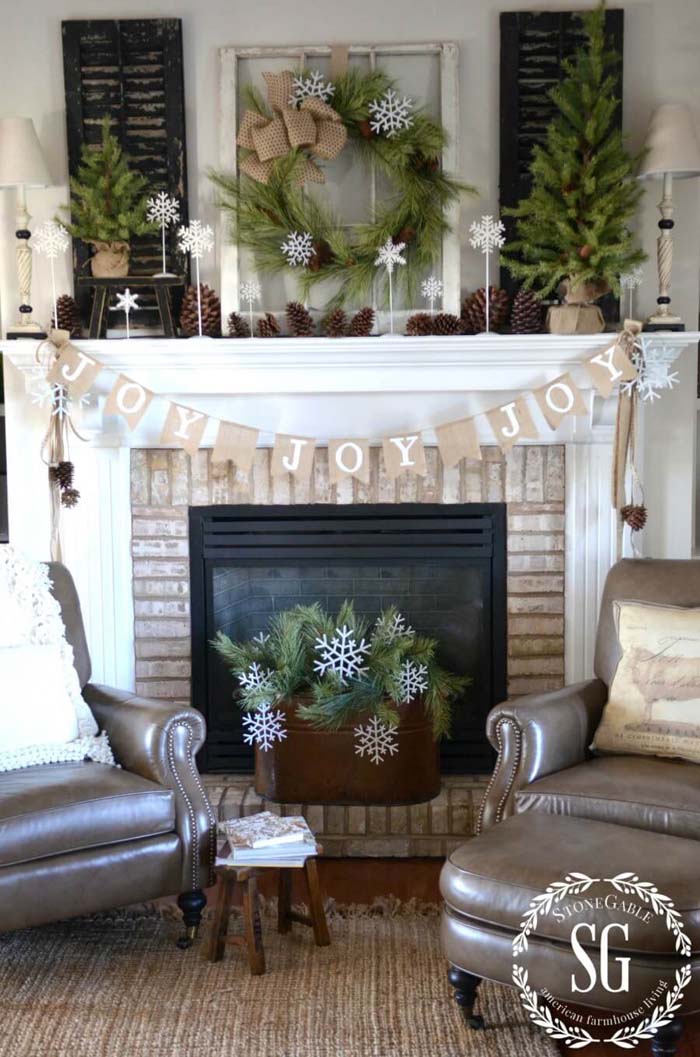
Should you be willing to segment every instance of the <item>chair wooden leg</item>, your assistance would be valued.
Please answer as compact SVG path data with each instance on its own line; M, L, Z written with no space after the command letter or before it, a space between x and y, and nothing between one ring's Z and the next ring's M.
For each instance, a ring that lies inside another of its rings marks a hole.
M262 940L262 929L259 910L257 885L257 881L254 877L249 879L244 883L243 896L243 910L244 926L250 969L252 975L260 975L265 973L265 958Z
M310 912L315 942L319 946L325 946L330 944L330 940L318 875L316 859L310 856L305 862L304 869L306 880Z
M454 990L454 998L468 1026L473 1029L480 1029L484 1027L484 1021L482 1016L473 1012L477 995L477 991L482 979L452 965L448 972L448 979Z
M292 925L291 916L291 899L292 879L291 870L280 868L278 878L278 933L288 933L291 929Z
M235 881L235 877L221 876L219 882L218 899L209 939L208 958L212 963L222 960L226 944L226 937L228 928L232 897Z
M683 1033L683 1025L681 1019L674 1019L671 1023L659 1029L657 1033L654 1037L651 1044L651 1052L654 1057L674 1057L677 1053L679 1042Z

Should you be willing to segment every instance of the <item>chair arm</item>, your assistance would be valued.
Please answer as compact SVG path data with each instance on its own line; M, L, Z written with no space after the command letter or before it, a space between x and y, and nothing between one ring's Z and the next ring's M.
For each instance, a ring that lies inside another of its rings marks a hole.
M592 679L548 693L530 695L493 707L487 719L487 736L498 754L493 774L486 791L477 827L479 833L515 813L515 795L522 788L538 778L575 765L584 761L608 696L607 686L600 679Z
M142 698L134 694L88 683L82 691L101 729L107 732L115 758L124 769L169 788L174 792L176 809L176 828L183 844L183 892L199 889L213 883L212 871L216 846L216 820L197 769L195 755L204 742L206 728L203 716L193 708L176 706L166 701Z

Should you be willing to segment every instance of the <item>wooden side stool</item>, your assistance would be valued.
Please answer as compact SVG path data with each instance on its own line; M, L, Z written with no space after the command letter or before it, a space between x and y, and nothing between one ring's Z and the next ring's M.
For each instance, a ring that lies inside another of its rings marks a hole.
M98 339L104 336L107 326L108 297L114 292L129 288L132 293L140 292L146 289L154 291L164 336L171 338L176 337L175 323L173 318L169 290L184 286L184 278L180 276L141 276L135 276L114 278L106 277L81 276L77 278L77 286L93 288L94 293L89 325L89 339Z
M265 973L265 961L259 905L258 878L273 867L257 867L226 865L215 866L214 872L218 880L218 897L208 945L208 958L212 963L222 960L226 944L246 947L250 970L254 976ZM331 944L319 882L316 858L312 856L307 859L303 867L278 868L278 932L289 933L293 923L302 924L312 928L316 945L325 946ZM292 873L294 869L302 869L305 877L310 914L306 915L294 911L291 905ZM243 934L228 936L227 931L234 892L237 883L243 886Z

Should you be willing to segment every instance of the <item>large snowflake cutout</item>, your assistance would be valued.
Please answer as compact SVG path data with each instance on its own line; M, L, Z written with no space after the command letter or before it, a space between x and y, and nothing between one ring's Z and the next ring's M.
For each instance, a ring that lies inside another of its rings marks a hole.
M406 259L402 255L401 251L405 249L406 244L403 242L394 243L390 236L384 245L379 248L375 264L377 266L384 265L388 273L392 275L395 265L406 265Z
M316 650L320 655L320 659L314 662L314 669L322 676L330 671L338 676L342 685L346 686L349 680L362 673L366 670L362 665L363 655L369 652L370 648L363 638L358 644L351 629L344 624L342 628L336 628L335 635L329 640L325 634L321 637L316 639Z
M181 251L190 253L194 259L198 259L213 248L214 242L214 237L212 229L209 225L202 225L201 221L195 219L190 222L189 226L181 226L178 231L178 240Z
M273 710L269 704L265 703L260 708L253 712L242 713L242 722L246 730L243 734L243 740L248 744L255 744L261 751L268 751L273 745L275 741L282 741L288 736L284 723L285 718L283 712L279 710Z
M400 703L409 704L428 688L427 674L428 670L426 665L417 663L407 659L402 663L399 681Z
M179 221L179 204L177 198L169 196L166 191L161 191L155 196L148 199L147 204L147 218L149 221L156 222L162 227L167 227Z
M505 226L501 220L496 220L490 215L483 215L480 221L474 221L470 226L470 243L473 248L480 249L485 254L490 253L493 249L502 247L505 243Z
M27 382L27 391L33 404L40 407L46 406L50 407L52 417L65 418L71 417L77 407L82 407L90 403L90 393L83 394L77 402L71 396L68 388L60 384L48 382L46 375L47 367L42 364L37 364L33 368Z
M392 138L401 131L411 127L414 119L410 112L412 107L412 100L406 97L400 98L396 91L389 89L384 95L370 102L368 109L373 118L370 122L371 130L377 133L384 133L388 138Z
M355 739L357 743L355 749L355 753L363 758L366 754L373 764L381 764L387 755L393 755L398 752L399 747L394 735L394 729L381 722L376 716L372 716L367 724L358 726L354 728Z
M312 235L308 232L301 232L293 231L288 234L286 241L281 244L281 249L289 266L294 267L299 265L308 266L314 254Z
M307 76L299 75L293 78L293 91L289 101L289 106L298 106L307 98L317 98L327 103L335 91L335 85L330 82L325 82L319 70L309 72Z
M271 688L271 683L274 673L269 669L263 669L257 662L253 662L246 672L241 673L238 677L241 685L245 690L258 690Z
M672 389L680 383L678 372L669 369L678 356L678 349L656 338L646 338L641 335L632 359L638 373L636 378L622 384L621 391L628 394L636 390L641 399L650 403L661 398L661 391Z
M55 259L68 248L70 237L65 227L54 221L50 220L42 224L32 240L32 246L49 259Z

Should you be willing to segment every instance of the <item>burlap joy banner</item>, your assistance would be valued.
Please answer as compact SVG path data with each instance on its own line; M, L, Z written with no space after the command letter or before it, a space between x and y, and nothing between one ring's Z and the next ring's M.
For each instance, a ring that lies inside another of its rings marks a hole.
M487 417L499 445L503 451L508 452L519 440L524 439L536 440L540 436L539 431L532 418L525 399L521 397L513 401L504 404L487 412Z
M212 455L212 462L217 463L231 461L239 473L247 477L250 472L254 458L259 434L259 430L229 422L220 422L215 444Z
M580 391L572 379L571 375L567 373L533 392L533 395L552 430L556 430L564 418L570 415L584 415L588 414L588 409Z
M481 460L481 452L475 423L472 418L447 423L436 428L435 432L440 455L445 468L450 468L456 465L464 458L476 460Z
M288 473L307 481L310 478L313 466L315 442L313 438L276 434L271 463L271 476L282 476Z
M78 400L90 390L102 370L102 366L86 354L79 350L67 340L67 332L52 331L52 340L56 343L55 336L66 335L66 340L57 346L61 351L47 375L47 379L50 383L66 386L69 390L72 399Z
M365 439L347 439L345 440L329 440L328 446L329 466L329 476L331 483L336 484L346 477L355 477L365 484L369 484L370 474L370 454L369 441Z
M123 374L119 376L107 399L104 410L104 415L119 415L124 418L131 430L137 426L145 414L153 400L154 394L143 386L133 381Z
M170 404L163 428L160 440L161 444L166 445L176 444L183 448L192 458L200 448L208 417L202 413L176 404Z
M411 434L389 436L383 439L382 444L386 472L390 479L395 479L403 473L425 476L426 472L426 464L424 447L420 432L410 433Z

